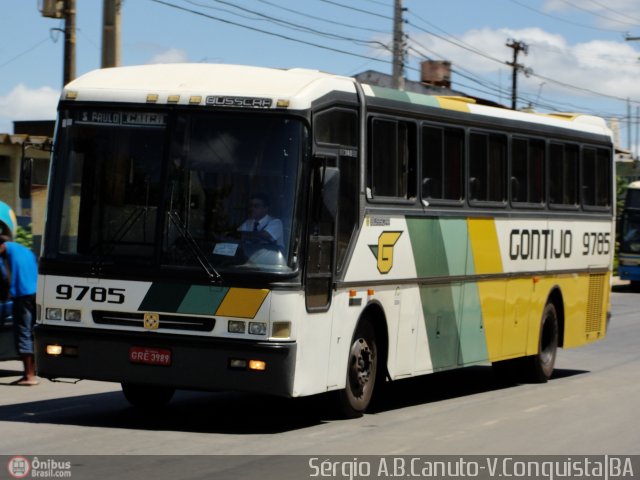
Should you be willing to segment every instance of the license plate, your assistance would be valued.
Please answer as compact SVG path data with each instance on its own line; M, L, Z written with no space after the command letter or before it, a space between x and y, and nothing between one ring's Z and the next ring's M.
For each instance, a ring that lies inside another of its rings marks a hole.
M171 350L160 348L140 347L134 346L129 348L129 360L133 363L152 365L169 366L171 365Z

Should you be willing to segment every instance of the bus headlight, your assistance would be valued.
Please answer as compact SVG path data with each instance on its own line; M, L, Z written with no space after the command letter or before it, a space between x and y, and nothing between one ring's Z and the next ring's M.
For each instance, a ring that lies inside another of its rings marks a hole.
M60 308L46 308L45 313L45 319L48 320L53 320L58 321L62 320L62 309Z
M266 323L250 322L249 323L249 333L253 335L266 335L267 331L267 327Z
M228 323L228 332L231 333L241 334L245 333L245 322L243 321L238 321L230 320Z
M71 309L66 309L64 313L64 317L65 321L81 322L81 310Z

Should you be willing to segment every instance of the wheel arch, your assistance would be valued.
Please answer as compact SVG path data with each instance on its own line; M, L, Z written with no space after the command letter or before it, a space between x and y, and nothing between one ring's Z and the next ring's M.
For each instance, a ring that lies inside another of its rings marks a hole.
M378 350L379 361L378 364L381 368L379 376L383 379L389 377L388 368L389 338L388 326L383 307L379 302L371 301L361 313L357 324L365 320L371 322L375 333Z
M565 320L565 316L564 301L562 293L560 287L556 285L551 290L548 296L546 304L550 303L554 305L557 314L558 320L558 327L559 333L558 346L563 347L564 342Z

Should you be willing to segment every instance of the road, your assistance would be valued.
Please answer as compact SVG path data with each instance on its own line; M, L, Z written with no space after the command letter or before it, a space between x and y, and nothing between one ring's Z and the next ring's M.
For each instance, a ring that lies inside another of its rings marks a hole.
M334 417L324 396L294 400L230 393L179 392L164 413L141 412L129 407L116 384L85 381L75 384L43 382L38 387L17 387L7 385L17 378L20 370L18 362L0 362L0 454L88 455L92 454L179 455L233 454L238 455L322 455L543 454L640 454L640 318L637 305L640 295L617 286L612 296L612 317L607 338L587 347L559 352L554 376L547 384L499 385L487 365L396 382L377 403L373 412L355 420L340 420Z

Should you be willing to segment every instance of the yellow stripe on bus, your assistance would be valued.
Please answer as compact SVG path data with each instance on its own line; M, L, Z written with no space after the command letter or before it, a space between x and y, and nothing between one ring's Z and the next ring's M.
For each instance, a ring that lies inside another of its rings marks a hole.
M475 270L474 274L502 273L503 269L495 223L493 219L485 219L477 218L475 219L468 219L468 227L474 261Z
M269 289L260 289L230 288L216 312L216 315L251 319L255 317L258 311L269 293Z

